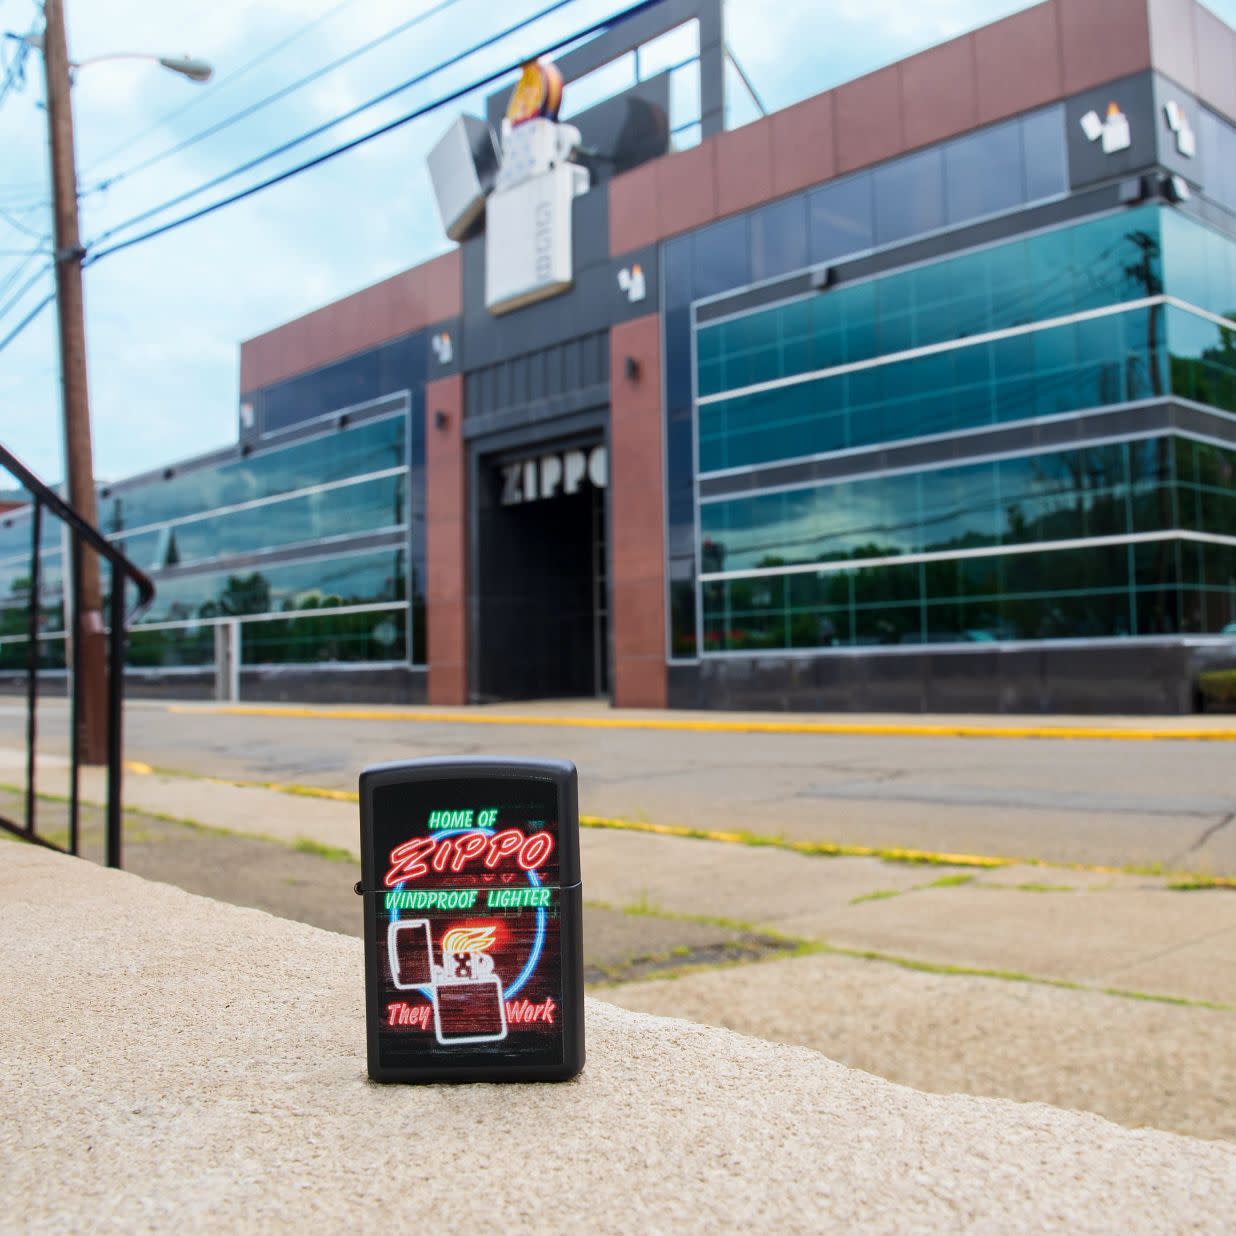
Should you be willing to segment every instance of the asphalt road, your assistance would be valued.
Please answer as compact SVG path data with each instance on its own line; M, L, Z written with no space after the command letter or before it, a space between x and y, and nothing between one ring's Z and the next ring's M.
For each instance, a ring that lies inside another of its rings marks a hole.
M357 773L369 763L431 755L487 754L550 755L575 760L581 775L581 810L594 815L880 847L900 847L1103 865L1161 865L1164 869L1236 875L1236 742L889 737L630 730L225 714L203 711L172 712L164 704L133 700L127 707L126 756L160 768L218 777L355 789ZM41 751L65 752L64 708L50 700L42 708ZM15 701L0 703L0 743L16 747L23 741L24 712Z

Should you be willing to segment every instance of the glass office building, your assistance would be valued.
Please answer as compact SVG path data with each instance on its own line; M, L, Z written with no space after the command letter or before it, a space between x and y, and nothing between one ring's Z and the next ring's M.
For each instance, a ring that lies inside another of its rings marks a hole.
M1199 672L1236 660L1236 33L1192 0L1052 0L744 125L719 0L670 0L564 56L565 112L593 153L586 190L570 203L570 284L514 308L489 308L486 224L476 223L447 254L243 344L237 446L109 487L100 498L106 528L157 581L159 597L132 640L133 673L151 690L259 698L378 699L445 702L585 694L639 706L1008 711L1191 711ZM0 516L0 591L21 596L22 515ZM44 663L55 665L60 582L53 552L45 578ZM4 628L0 665L23 656L20 633ZM490 100L487 121L498 129L506 91Z

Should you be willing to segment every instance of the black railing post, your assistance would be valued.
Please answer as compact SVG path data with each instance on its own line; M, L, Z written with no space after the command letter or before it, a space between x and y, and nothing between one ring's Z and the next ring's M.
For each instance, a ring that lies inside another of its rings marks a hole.
M42 505L36 496L31 511L32 539L30 582L30 606L28 615L27 702L27 783L25 831L31 837L35 835L36 815L36 771L38 675L38 645L41 575L41 525Z
M80 612L82 557L80 537L76 529L70 529L70 547L72 612L71 620L65 623L66 635L71 639L70 694L70 771L69 800L69 852L77 856L79 847L79 773L81 738L80 729L81 715L82 671L81 626L77 620Z
M126 632L124 601L125 578L117 563L113 559L110 572L108 693L107 706L107 784L106 865L118 869L122 864L122 734L124 671Z
M105 862L117 868L122 862L122 752L124 668L128 625L148 606L156 593L152 581L83 516L0 443L0 469L12 476L29 496L31 521L30 594L26 625L27 652L26 671L26 781L23 820L9 818L0 811L0 829L60 852L78 853L81 843L80 768L84 744L82 730L84 693L82 624L79 620L82 606L83 554L90 550L111 564L108 637L105 718L109 722L106 746L107 800L105 811ZM68 700L70 732L69 838L67 847L38 834L37 759L40 647L41 643L42 529L47 514L58 520L70 536L65 563L72 603L64 607L65 668L69 678ZM138 593L133 611L125 613L127 583L131 582Z

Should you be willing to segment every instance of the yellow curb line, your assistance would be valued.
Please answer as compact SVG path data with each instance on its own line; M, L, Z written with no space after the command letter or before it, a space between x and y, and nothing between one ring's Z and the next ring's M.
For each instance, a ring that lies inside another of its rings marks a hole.
M872 847L831 842L797 841L757 834L694 828L690 826L582 815L578 817L581 827L645 833L656 835L778 849L815 857L870 857L885 861L927 865L972 867L994 869L1011 866L1026 866L1104 874L1138 874L1129 868L1091 864L1052 862L1031 858L953 853L893 847ZM290 795L352 803L360 801L358 792L294 783L262 782L213 777L194 777L181 774L164 774L183 779L201 780L211 784L266 790ZM1195 880L1199 888L1236 889L1236 877L1200 876ZM142 761L126 761L126 770L139 775L153 775L155 770ZM1158 878L1171 881L1172 873L1145 872ZM1183 880L1191 880L1187 873L1176 873ZM0 789L16 789L0 785Z
M961 854L891 847L882 848L826 842L794 841L756 835L693 828L685 825L669 825L581 815L580 824L584 827L639 832L733 844L782 849L805 855L827 857L872 857L890 861L939 865L993 868L1017 865L1036 865L1034 860L978 855ZM1108 872L1116 869L1093 867L1085 870Z
M938 866L955 866L994 869L1011 866L1026 866L1104 874L1131 874L1127 868L1080 863L1050 863L1040 859L943 852L895 847L872 847L849 844L786 839L742 832L700 829L685 825L661 824L617 818L580 815L580 827L644 833L654 835L778 849L813 857L870 857L885 861ZM201 779L210 783L269 790L290 795L353 803L359 802L358 792L294 783L259 782L210 777ZM1197 879L1206 888L1236 888L1236 877L1205 877ZM1154 877L1171 880L1170 872Z
M1132 728L1073 726L989 726L958 724L855 724L824 722L782 722L550 716L511 714L444 714L432 712L373 709L338 709L168 705L168 711L175 714L247 716L477 725L502 725L556 728L786 734L844 736L1001 738L1006 739L1073 739L1127 741L1179 740L1236 741L1236 729Z

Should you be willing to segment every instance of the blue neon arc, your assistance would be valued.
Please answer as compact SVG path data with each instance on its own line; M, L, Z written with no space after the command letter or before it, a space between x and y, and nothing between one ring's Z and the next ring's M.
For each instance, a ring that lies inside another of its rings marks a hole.
M536 934L528 959L513 985L504 989L504 999L509 999L519 992L534 972L544 945L546 918L546 911L544 907L536 907ZM492 837L495 830L482 827L475 827L442 831L435 834L435 843L444 838L471 832L479 832ZM535 872L527 872L529 883L535 887L541 887L541 882ZM432 999L429 987L423 986L416 989L428 999ZM399 921L400 909L396 906L392 912L392 921ZM395 885L393 892L404 889L406 881L401 881Z

